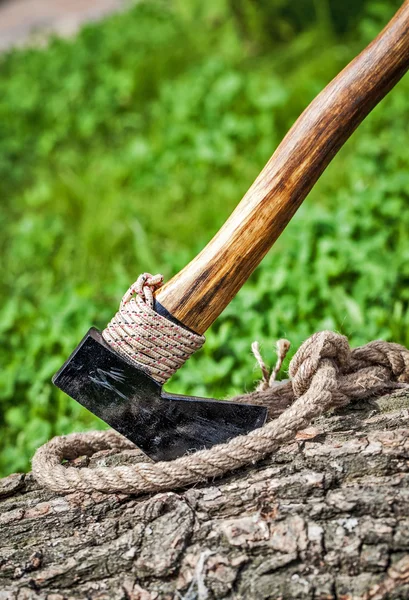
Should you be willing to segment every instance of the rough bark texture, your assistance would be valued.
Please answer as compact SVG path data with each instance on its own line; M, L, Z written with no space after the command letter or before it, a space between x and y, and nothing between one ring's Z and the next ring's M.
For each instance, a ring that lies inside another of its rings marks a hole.
M60 496L39 488L30 475L16 474L0 481L0 600L98 600L311 599L409 599L409 393L401 392L372 403L354 407L318 422L295 441L255 467L242 470L222 479L188 489L142 497L76 493ZM82 461L94 466L132 462L132 450L121 454L103 453Z

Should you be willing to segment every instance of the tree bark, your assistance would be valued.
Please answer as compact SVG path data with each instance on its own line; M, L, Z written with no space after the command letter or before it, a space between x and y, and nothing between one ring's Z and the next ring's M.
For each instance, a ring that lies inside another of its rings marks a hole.
M399 392L368 404L361 403L318 421L309 429L299 434L296 441L259 464L233 473L224 478L183 490L146 496L106 495L100 493L59 495L39 488L30 474L14 474L0 481L0 600L121 600L312 599L409 599L409 392ZM76 461L77 465L114 465L133 462L133 451L118 453L106 452Z

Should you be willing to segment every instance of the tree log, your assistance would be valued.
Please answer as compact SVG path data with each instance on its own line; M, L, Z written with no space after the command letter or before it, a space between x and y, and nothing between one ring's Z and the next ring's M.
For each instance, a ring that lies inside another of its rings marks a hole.
M259 464L233 473L226 477L187 489L145 496L109 495L94 492L59 495L40 488L29 474L14 474L0 481L0 600L111 600L322 599L354 600L385 599L409 599L409 392L401 391L371 402L360 403L317 421L312 428L300 433L296 440ZM134 459L132 451L117 453L111 451L74 461L79 466L130 464Z

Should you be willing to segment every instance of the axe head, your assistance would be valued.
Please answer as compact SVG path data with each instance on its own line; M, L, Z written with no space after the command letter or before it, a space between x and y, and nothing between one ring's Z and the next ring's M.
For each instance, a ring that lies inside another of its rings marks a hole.
M91 328L75 350L53 378L54 384L135 444L153 460L170 460L191 452L218 444L262 426L266 419L267 411L265 407L195 397L167 394L157 382L146 373L112 350L97 329Z

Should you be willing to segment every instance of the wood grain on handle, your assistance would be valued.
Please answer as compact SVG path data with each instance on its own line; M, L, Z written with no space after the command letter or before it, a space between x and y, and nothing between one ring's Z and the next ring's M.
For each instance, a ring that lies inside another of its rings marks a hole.
M300 116L233 213L203 251L156 293L156 300L181 322L198 333L203 333L214 321L245 282L278 237L333 157L356 128L374 107L402 77L409 67L409 0L405 1L402 7L375 40L360 54L323 90Z

